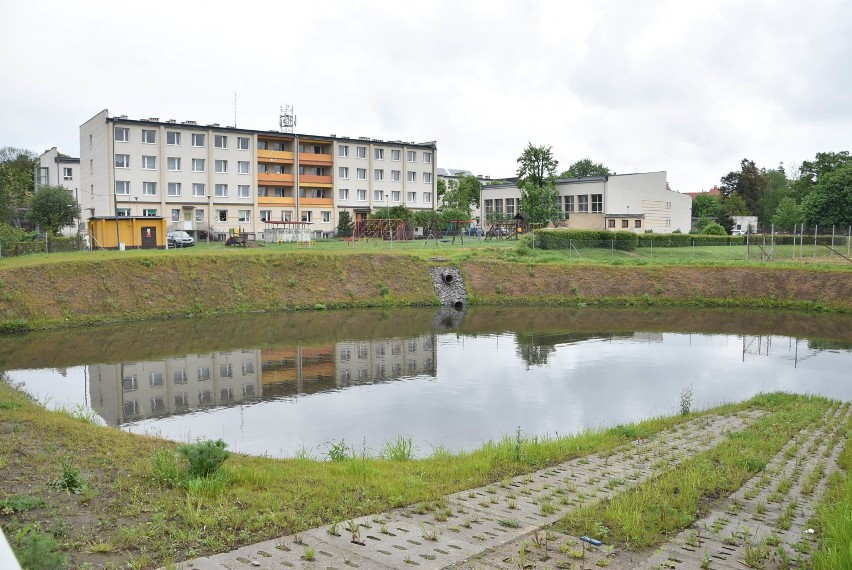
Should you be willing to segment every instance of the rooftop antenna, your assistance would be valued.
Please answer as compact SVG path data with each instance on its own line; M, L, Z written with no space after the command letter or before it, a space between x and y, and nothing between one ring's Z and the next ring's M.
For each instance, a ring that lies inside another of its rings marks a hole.
M287 133L293 133L297 123L297 119L294 113L293 105L286 105L281 108L279 119L279 124L282 132Z

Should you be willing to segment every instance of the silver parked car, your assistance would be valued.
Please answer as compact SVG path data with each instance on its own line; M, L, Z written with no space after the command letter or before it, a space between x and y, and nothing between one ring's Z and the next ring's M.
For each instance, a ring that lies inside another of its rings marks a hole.
M167 243L168 247L186 247L194 245L195 241L193 237L185 231L175 231L167 233Z

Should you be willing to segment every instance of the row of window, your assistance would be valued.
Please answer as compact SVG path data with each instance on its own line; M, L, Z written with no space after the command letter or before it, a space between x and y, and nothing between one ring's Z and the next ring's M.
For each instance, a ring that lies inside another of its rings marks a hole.
M374 190L374 194L373 199L374 203L379 203L384 202L389 198L392 203L401 203L402 192L397 190L386 192L383 190ZM338 190L338 200L347 202L350 198L350 191L346 188L342 188ZM356 189L356 202L367 202L367 189ZM406 193L406 202L410 204L417 204L417 192L410 191ZM427 205L432 203L432 192L424 192L422 195L422 202Z
M129 154L114 154L114 165L116 169L127 169L131 168L131 158ZM147 170L157 170L157 157L149 155L142 155L141 159L142 163L142 169ZM182 169L182 161L181 157L167 157L167 171L180 172ZM206 159L200 158L191 158L191 164L192 172L196 172L201 173L206 172ZM217 173L228 173L228 160L220 160L214 160L214 171ZM237 161L237 174L250 174L250 161Z
M167 195L171 197L181 197L183 194L183 184L179 182L169 182L167 185ZM131 182L124 180L117 180L115 183L115 194L120 195L130 195L131 191ZM157 196L157 182L150 181L142 182L142 196ZM207 197L206 183L191 183L191 195L194 197ZM227 198L229 195L229 184L214 184L214 197ZM237 185L237 198L251 198L251 185Z
M360 159L367 159L367 146L355 146L355 158ZM385 160L386 150L385 148L374 147L374 160ZM345 158L350 157L349 149L349 145L338 145L338 157ZM390 160L395 161L401 161L402 149L390 149ZM422 151L422 162L425 164L432 164L432 152ZM417 152L409 149L406 153L407 162L414 163L417 161L416 156Z
M241 223L250 223L252 219L252 210L242 209L237 210L236 218L231 218L229 210L225 209L215 209L213 213L213 221L221 222L235 221ZM310 223L314 221L314 211L304 209L301 213L301 221ZM259 219L263 222L273 220L272 210L259 210ZM195 222L205 222L205 209L194 209L194 218ZM140 214L145 217L155 217L159 214L157 208L144 208ZM293 221L293 210L281 210L280 221ZM176 222L181 221L182 209L172 208L171 213L171 221ZM331 223L331 211L324 210L320 212L320 220L324 223ZM121 206L118 210L118 217L131 217L131 208Z
M130 137L130 131L129 127L114 126L114 142L131 142ZM156 144L158 129L141 129L141 142L147 144ZM166 131L166 145L173 146L181 146L182 142L182 133L178 131ZM206 133L191 133L191 147L202 148L206 146ZM214 148L224 149L228 148L228 135L213 135ZM241 137L236 137L238 150L250 150L250 137Z
M516 206L520 206L520 200L513 198L508 198L504 199L488 199L484 201L485 212L486 216L490 214L500 214L504 213L504 201L505 203L505 213L509 215L514 215L516 212Z
M607 228L616 228L616 219L607 219ZM621 228L629 228L629 219L621 219ZM642 223L641 219L634 219L634 228L642 228Z
M349 167L338 167L338 179L349 179ZM367 168L356 168L356 180L367 180ZM390 170L390 176L389 180L393 182L401 182L401 170ZM374 169L374 181L384 181L385 177L385 173L384 169ZM433 179L431 172L422 172L422 182L431 184ZM407 182L417 182L417 172L413 171L407 171Z
M576 195L576 211L575 208L575 196L567 194L564 198L564 207L563 211L568 214L573 213L589 213L589 195ZM602 194L591 194L591 213L603 213L603 203Z
M137 400L125 400L122 405L125 418L141 415L141 408ZM167 411L164 395L157 395L150 398L150 413L161 413ZM190 398L187 392L174 394L174 407L177 409L190 407ZM211 390L204 390L198 393L198 404L208 404L214 402ZM234 396L232 388L229 387L220 389L220 401L234 400ZM242 387L242 393L243 397L254 397L256 392L255 386L251 384L247 384Z

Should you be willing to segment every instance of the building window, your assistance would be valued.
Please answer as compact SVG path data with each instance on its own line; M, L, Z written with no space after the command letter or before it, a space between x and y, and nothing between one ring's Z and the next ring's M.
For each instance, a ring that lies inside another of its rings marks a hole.
M416 172L414 171L411 171L407 172L407 182L416 182Z
M383 190L374 190L374 202L383 202L385 198L384 199L384 194Z
M142 168L148 170L156 170L156 156L148 156L142 155Z
M205 159L193 158L192 161L192 172L205 172Z
M359 146L357 147L356 148L356 158L361 159L366 159L366 155L367 147Z
M380 148L375 148L374 151L374 156L375 160L383 160L384 158L384 149Z
M416 192L407 192L407 201L409 204L417 202L416 201Z
M143 129L141 132L142 136L142 142L146 144L156 144L156 131L154 130Z
M72 168L67 167L63 167L63 179L67 181L72 179L73 177Z
M171 131L167 131L167 140L166 145L180 145L181 136L181 132Z
M493 199L486 199L484 202L484 206L486 218L487 219L493 215L494 211L494 203Z
M621 222L621 227L624 228L628 228L629 226L629 220L625 219L622 219ZM612 221L614 221L613 219Z
M125 127L114 127L114 138L115 142L129 142L129 128Z
M349 198L349 189L345 188L341 188L340 190L339 188L339 200L348 200Z
M138 388L138 381L136 375L129 376L122 377L122 391L127 392L132 391L136 391Z
M157 215L157 209L144 209L142 213L143 217L156 217Z
M338 148L338 156L342 158L345 158L349 156L349 149L348 145L339 145Z
M338 175L340 179L348 179L349 177L349 171L348 167L339 167L339 175Z
M506 201L506 214L509 215L513 215L517 212L515 211L516 199L514 198L507 198Z
M357 201L362 202L366 202L367 198L367 190L365 189L358 189L357 192Z
M326 223L330 223L331 212L329 211L323 211L321 212L322 222Z
M171 221L176 222L180 221L180 209L171 209Z
M578 213L588 213L588 195L577 195L578 203Z
M251 221L251 211L249 210L238 210L238 221L247 223Z
M374 180L377 181L381 181L384 179L383 170L384 169L374 169Z
M117 216L122 217L129 217L131 214L130 208L118 208L117 211Z
M401 180L401 171L397 170L391 170L391 181L398 182Z
M218 173L227 173L227 160L224 160L218 159L216 160L215 161L215 172Z
M636 228L640 228L642 227L642 223L640 219L636 219L635 221L634 219L634 227Z
M120 195L130 195L130 181L121 181L117 180L115 183L115 194Z
M666 208L667 210L671 210L671 202L666 202Z
M246 175L250 173L249 161L238 161L238 174Z
M215 211L216 219L217 221L222 222L227 222L228 214L228 210L217 210Z
M423 202L426 204L431 204L432 202L432 193L430 192L424 192L423 195Z
M192 133L192 147L205 147L205 133Z
M401 192L399 191L391 191L391 201L394 202L399 203L401 200Z
M237 149L240 150L249 150L250 145L249 140L251 140L247 137L237 137Z
M312 221L312 211L308 210L309 211L303 211L301 214L301 221L304 222L311 223Z
M168 182L168 196L176 197L177 196L181 196L181 183L177 182Z
M398 149L392 149L391 152L391 160L394 161L400 161L401 159L401 151Z
M143 182L142 194L148 196L154 196L157 194L156 189L156 182Z
M432 153L430 152L423 152L423 163L427 164L431 164L432 162Z
M368 171L364 168L358 168L356 171L356 176L358 180L366 180L367 172Z
M126 154L115 154L115 168L130 168L130 155Z
M294 213L290 210L283 211L283 209L281 215L281 220L289 222L292 221L292 213Z
M215 184L215 197L227 197L228 193L228 184Z
M410 151L407 151L407 161L411 163L417 162L416 161L416 151Z
M206 185L203 183L192 183L192 191L193 197L205 197L206 193Z
M574 213L574 195L565 195L564 198L564 213Z
M602 200L602 194L591 194L592 200L592 213L603 213Z
M424 183L431 183L432 181L432 173L428 172L423 172L422 174L422 178Z
M181 171L181 161L180 157L167 157L167 171Z
M251 194L250 189L250 185L238 185L238 197L241 198L250 198Z
M196 209L195 212L195 221L198 222L203 222L204 220L204 210L200 209Z
M227 136L223 135L214 135L214 148L227 149Z
M270 210L260 210L259 213L260 219L262 222L266 222L271 220L272 218L272 211Z

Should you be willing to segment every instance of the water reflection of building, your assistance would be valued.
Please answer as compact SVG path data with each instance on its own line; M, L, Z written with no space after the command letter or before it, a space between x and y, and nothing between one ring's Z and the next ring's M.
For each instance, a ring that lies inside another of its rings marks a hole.
M145 418L166 416L197 408L232 404L248 399L258 399L261 394L260 351L255 349L190 355L157 361L89 365L88 369L91 405L110 426Z

